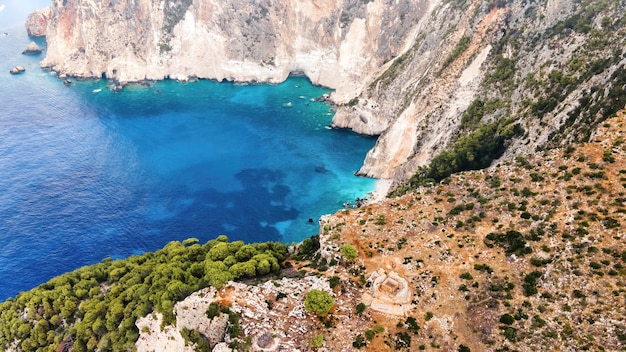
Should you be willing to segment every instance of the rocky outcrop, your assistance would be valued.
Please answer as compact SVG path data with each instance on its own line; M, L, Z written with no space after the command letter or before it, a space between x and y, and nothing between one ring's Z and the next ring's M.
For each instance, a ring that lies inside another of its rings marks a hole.
M626 38L622 15L626 9L620 2L582 2L574 0L501 1L483 0L316 0L307 2L271 0L263 3L231 0L123 0L115 1L55 0L52 6L46 57L41 65L63 74L99 78L104 76L119 83L148 79L181 79L200 78L252 82L280 82L293 73L305 74L315 83L335 89L330 99L338 106L332 125L364 134L380 135L377 144L368 154L359 175L405 181L420 167L461 138L477 131L482 124L496 123L498 136L505 136L508 154L530 153L569 140L583 140L589 137L589 131L613 111L609 96L619 96L621 77L625 61L620 44ZM478 156L469 153L463 157L471 159Z
M22 54L25 55L36 55L41 53L42 51L40 47L34 42L32 42L23 50Z
M23 73L25 70L25 68L21 66L14 66L9 72L14 75L17 74Z
M294 351L307 344L307 334L318 321L307 315L304 305L304 298L307 292L312 289L322 290L334 296L325 277L307 276L299 279L290 278L268 281L258 285L247 285L242 283L230 282L220 290L211 287L195 292L175 305L176 324L163 326L162 314L157 313L138 319L136 325L140 333L135 349L140 352L157 351L180 352L189 352L197 350L193 344L186 341L181 334L182 330L195 331L216 351L230 351L220 341L233 342L233 338L224 333L229 326L229 315L223 314L209 319L206 312L212 302L229 306L231 311L239 315L242 332L252 338L253 351Z
M25 25L28 35L32 37L38 37L45 36L47 28L51 15L51 11L50 7L45 9L37 10L32 13L27 17Z

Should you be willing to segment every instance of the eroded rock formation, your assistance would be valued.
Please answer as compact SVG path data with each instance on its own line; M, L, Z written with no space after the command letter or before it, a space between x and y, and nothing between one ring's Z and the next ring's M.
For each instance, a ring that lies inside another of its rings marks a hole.
M41 53L42 51L40 47L34 42L32 42L23 50L22 54L27 55L36 55Z
M50 7L45 9L37 10L32 13L27 17L25 25L28 35L32 37L38 37L45 36L49 20L51 16L51 11Z

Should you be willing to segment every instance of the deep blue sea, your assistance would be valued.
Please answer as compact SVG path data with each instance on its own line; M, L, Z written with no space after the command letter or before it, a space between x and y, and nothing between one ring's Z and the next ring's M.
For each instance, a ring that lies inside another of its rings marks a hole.
M170 241L195 237L204 242L220 234L247 241L279 240L288 243L301 240L318 232L317 219L323 214L335 212L346 202L365 195L374 189L374 180L353 176L376 139L325 128L332 121L332 110L327 104L311 100L329 91L312 85L306 78L294 77L279 85L243 85L205 81L182 83L171 81L129 86L121 92L112 92L105 81L76 82L68 87L50 73L39 68L40 57L25 57L20 53L30 41L23 26L25 15L32 9L47 6L48 1L0 0L0 166L0 301L36 286L61 273L111 257L119 258L160 248ZM17 64L27 68L23 75L12 76L7 71Z

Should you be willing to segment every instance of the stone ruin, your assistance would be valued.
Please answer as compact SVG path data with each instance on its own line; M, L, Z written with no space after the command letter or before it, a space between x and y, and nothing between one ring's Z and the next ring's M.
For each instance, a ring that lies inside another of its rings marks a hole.
M369 280L371 284L371 291L363 294L363 302L368 305L374 310L391 315L405 316L411 308L411 301L412 293L409 287L407 280L392 270L387 274L382 268L370 275Z

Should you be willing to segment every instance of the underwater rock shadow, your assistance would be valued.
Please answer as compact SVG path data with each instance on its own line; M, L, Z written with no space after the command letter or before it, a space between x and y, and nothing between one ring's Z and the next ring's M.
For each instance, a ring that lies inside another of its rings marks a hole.
M189 193L188 198L194 199L193 203L183 209L173 218L162 220L160 227L174 228L184 221L184 230L190 235L207 234L211 237L220 233L226 233L229 237L251 241L280 241L282 237L281 233L272 225L282 222L297 219L300 213L297 209L285 205L286 198L292 193L291 188L284 183L285 174L281 170L263 169L244 169L235 175L243 187L241 191L223 192L214 188Z

